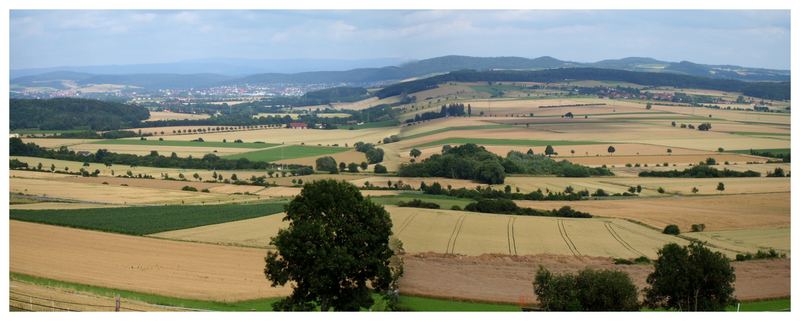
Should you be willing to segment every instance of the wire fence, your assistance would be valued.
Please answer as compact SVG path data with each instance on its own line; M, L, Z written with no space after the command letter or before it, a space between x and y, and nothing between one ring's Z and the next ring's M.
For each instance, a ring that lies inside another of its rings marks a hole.
M11 290L9 299L10 301L10 311L37 312L49 311L52 312L69 312L92 311L110 311L127 312L164 311L188 311L203 312L207 310L152 304L143 302L134 304L135 308L133 307L123 306L124 303L118 295L114 299L114 305L108 305L71 301L52 298Z

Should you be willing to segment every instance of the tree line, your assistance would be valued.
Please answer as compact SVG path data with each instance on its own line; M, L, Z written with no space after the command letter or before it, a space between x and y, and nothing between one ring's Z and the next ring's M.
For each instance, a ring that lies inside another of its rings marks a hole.
M644 171L639 173L639 177L662 177L685 178L708 178L731 177L760 177L761 173L751 170L743 171L737 171L725 168L721 170L705 165L697 165L681 171L676 170L666 171Z
M160 155L154 150L148 155L142 156L110 152L105 149L100 149L95 153L77 153L63 146L56 150L45 149L33 143L24 143L18 138L10 138L9 152L11 156L24 156L83 162L92 162L105 164L109 166L115 164L134 166L142 166L164 168L175 168L217 170L258 170L272 168L274 164L261 161L253 161L243 158L236 160L223 159L213 154L207 154L201 158L194 158L190 156L186 158L179 157L174 152L169 156ZM293 175L308 175L313 173L313 169L309 166L297 165L287 165Z
M44 130L68 130L73 129L102 130L112 130L135 127L149 117L149 111L143 107L111 102L87 99L65 98L56 98L52 99L11 99L9 107L10 113L10 128L13 130L17 129L36 128Z

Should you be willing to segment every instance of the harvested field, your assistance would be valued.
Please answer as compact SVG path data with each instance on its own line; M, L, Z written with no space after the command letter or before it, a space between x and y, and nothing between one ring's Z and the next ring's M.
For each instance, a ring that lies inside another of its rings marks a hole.
M75 203L53 202L37 202L39 203L19 204L13 204L9 206L11 210L33 210L56 209L75 209L98 208L121 207L124 205L111 205L92 203Z
M687 236L712 243L716 245L739 251L755 253L759 249L767 250L771 248L790 255L790 227L783 227L781 228L756 228L741 230L689 233Z
M206 119L211 117L207 114L197 114L179 113L168 111L150 111L150 117L144 121L153 121L176 120L193 120Z
M540 189L544 192L550 191L557 192L563 191L567 186L572 186L576 191L585 189L592 192L600 188L610 193L623 193L630 187L642 186L640 197L649 196L665 196L657 192L659 187L663 187L668 194L696 195L690 191L697 186L699 195L721 195L716 189L717 183L721 181L725 183L726 189L723 194L755 194L779 192L790 192L790 186L788 178L700 178L624 177L580 177L576 178L568 177L538 176L533 177L517 176L509 176L504 184L493 185L493 188L502 189L507 183L512 189L519 188L521 192L526 193Z
M285 215L279 214L226 223L209 225L186 229L176 230L148 235L158 238L228 245L265 248L270 248L269 244L270 238L276 236L279 230L288 227L288 222L283 221Z
M372 97L362 100L354 102L346 103L333 103L332 106L337 109L361 110L365 109L382 104L389 104L394 103L399 101L399 98L397 96L393 96L382 99L376 97Z
M273 144L250 142L235 143L235 142L209 142L169 140L157 140L153 139L149 140L131 139L116 139L114 140L104 140L95 142L92 144L111 145L139 145L152 146L191 147L222 148L251 149L262 149L277 146L277 144Z
M586 267L619 270L629 274L639 289L646 287L646 278L653 268L647 265L614 265L610 258L588 257L577 258L572 256L554 255L519 256L497 255L467 256L453 256L430 253L404 256L405 272L400 282L401 293L407 295L417 295L468 300L531 304L536 302L531 283L540 264L555 273L574 272ZM735 296L741 300L751 300L769 298L786 297L790 295L790 259L764 260L732 263L737 275Z
M9 224L10 236L10 271L71 282L171 296L207 300L232 301L289 295L291 289L283 287L273 288L263 276L265 250L243 248L156 239L82 230L14 221Z
M617 200L595 200L575 202L555 201L515 201L521 206L542 209L550 209L568 205L579 211L584 211L598 216L622 218L641 222L659 229L669 224L677 224L682 231L689 231L692 224L706 224L706 231L716 231L736 229L785 227L790 225L790 193L768 193L766 194L752 194L709 196L648 198Z
M256 199L256 196L238 195L228 195L149 188L140 187L120 186L87 183L65 182L54 184L46 179L11 178L9 183L11 192L67 200L90 203L111 204L121 205L128 204L181 204L216 203Z
M769 158L757 156L729 153L706 153L702 154L683 155L673 154L655 155L609 156L607 153L602 156L590 156L568 157L563 155L555 158L558 160L566 160L572 163L595 167L604 165L611 166L624 166L627 164L639 164L643 165L648 164L651 168L658 164L660 165L664 163L684 165L692 164L697 165L700 161L704 162L709 158L713 158L719 163L729 162L734 163L758 162L765 163Z
M102 296L88 292L84 292L60 287L40 285L13 279L10 280L10 307L29 311L51 312L54 307L60 311L66 310L73 311L100 311L111 312L115 311L115 301L113 297ZM121 308L122 312L145 311L179 311L178 309L162 306L157 306L140 301L121 298Z
M166 140L175 140L190 141L198 138L202 138L206 141L215 141L220 142L224 139L231 141L238 139L248 142L259 141L277 144L299 144L304 143L308 146L326 146L336 144L340 146L351 146L358 141L369 142L378 142L384 138L397 133L399 129L392 127L386 127L382 128L373 128L358 130L335 129L331 130L301 129L280 128L276 129L265 129L231 132L219 132L200 134L174 135L162 136Z
M52 138L23 138L23 143L35 143L41 147L48 148L52 148L56 149L62 146L70 146L83 144L87 144L99 141L101 140L96 139L74 139Z
M106 149L112 152L118 153L140 155L138 156L150 155L152 151L156 151L160 155L169 156L174 152L179 157L187 157L191 156L195 158L201 158L207 154L214 154L218 156L225 156L232 155L248 151L257 151L257 149L211 147L195 146L163 146L141 145L107 144L80 144L71 146L70 149L76 151L84 151L94 153L100 149Z

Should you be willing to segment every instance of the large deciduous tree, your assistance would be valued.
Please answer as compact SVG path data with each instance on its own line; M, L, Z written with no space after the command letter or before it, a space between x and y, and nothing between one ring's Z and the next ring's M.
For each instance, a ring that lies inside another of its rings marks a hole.
M270 243L278 250L267 253L264 273L274 286L293 284L293 294L273 304L273 309L288 311L305 311L317 308L323 311L333 310L340 311L344 310L355 311L373 305L372 292L389 290L394 280L389 262L394 253L389 246L392 224L389 216L383 207L364 198L355 186L344 181L321 180L306 184L300 194L287 205L285 220L289 222L289 228L280 230Z
M681 311L721 311L727 306L735 302L734 291L735 272L728 259L720 253L712 251L699 242L693 242L687 246L680 246L674 243L667 244L657 252L659 256L655 263L655 270L647 278L648 287L645 291L645 303L652 308L662 308Z

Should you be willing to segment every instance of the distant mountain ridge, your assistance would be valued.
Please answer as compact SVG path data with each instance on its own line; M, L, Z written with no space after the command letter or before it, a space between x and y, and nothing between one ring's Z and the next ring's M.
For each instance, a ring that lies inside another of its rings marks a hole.
M389 83L465 69L478 70L536 70L560 68L599 68L662 73L669 73L717 79L726 79L746 81L790 81L790 71L725 65L712 65L698 64L686 61L676 62L667 62L645 57L633 57L604 60L592 63L584 63L565 61L546 56L536 58L512 57L478 57L452 55L407 62L394 66L359 68L337 71L311 71L295 73L255 73L244 76L234 76L215 73L143 73L121 74L98 74L63 71L52 71L45 73L13 78L10 84L26 87L56 86L64 81L73 81L79 84L114 84L156 89L204 88L212 86L227 85L292 83L297 84L317 84L321 83L364 86Z

